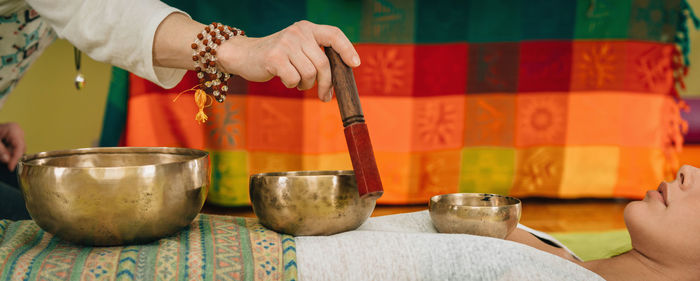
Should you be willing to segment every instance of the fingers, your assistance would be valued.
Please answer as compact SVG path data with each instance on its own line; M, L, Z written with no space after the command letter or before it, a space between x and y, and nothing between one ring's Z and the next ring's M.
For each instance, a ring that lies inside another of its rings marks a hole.
M301 77L294 66L287 59L287 62L283 62L277 63L275 68L269 69L267 70L274 75L279 77L284 85L288 88L292 88L296 87L299 83L301 79Z
M8 163L8 167L10 171L14 171L14 170L17 165L19 160L25 152L26 148L23 136L23 135L17 135L13 138L10 141L12 145L12 149L10 153L10 157Z
M0 142L0 162L5 163L7 164L9 169L13 170L9 164L10 158L10 153L4 143Z
M300 77L300 81L298 85L297 84L297 89L302 90L306 90L311 88L315 83L316 78L317 74L317 70L314 64L310 60L305 53L301 51L293 53L290 57L292 64L296 69Z
M309 24L313 24L316 28L312 28L313 34L316 41L320 45L327 47L332 47L335 51L339 53L344 62L351 67L356 67L360 65L360 59L358 54L350 41L342 31L337 27L326 25L317 25L309 22Z
M304 52L315 68L316 72L316 78L318 82L318 98L325 102L329 102L332 98L331 85L332 87L331 72L329 62L327 57L321 49L311 43L311 46L307 45L303 47Z

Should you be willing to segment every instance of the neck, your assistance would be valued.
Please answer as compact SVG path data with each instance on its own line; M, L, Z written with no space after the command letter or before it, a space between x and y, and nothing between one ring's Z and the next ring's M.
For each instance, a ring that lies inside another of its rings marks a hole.
M673 267L649 258L637 250L634 249L626 253L607 259L584 262L582 266L596 273L608 281L623 280L694 280L697 276L697 269Z

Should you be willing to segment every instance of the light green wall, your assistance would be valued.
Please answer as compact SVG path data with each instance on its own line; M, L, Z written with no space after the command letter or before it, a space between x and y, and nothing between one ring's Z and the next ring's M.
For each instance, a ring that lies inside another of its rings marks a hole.
M682 95L689 96L700 96L700 32L693 27L692 23L688 22L690 32L691 48L690 57L689 55L691 66L688 75L685 80L687 89L686 91L681 93ZM700 0L689 0L688 2L692 8L693 8L697 15L700 15Z
M107 94L111 70L109 65L95 61L83 54L82 59L82 72L86 79L86 86L83 90L77 91L73 82L76 74L73 56L73 46L65 40L58 40L52 44L30 68L8 99L0 111L0 122L16 122L24 129L28 153L44 151L94 146L99 139Z

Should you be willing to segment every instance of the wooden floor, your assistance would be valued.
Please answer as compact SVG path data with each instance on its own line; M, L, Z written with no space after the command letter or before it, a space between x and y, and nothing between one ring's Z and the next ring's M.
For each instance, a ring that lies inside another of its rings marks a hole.
M588 199L566 200L544 199L533 198L523 200L523 211L520 223L535 229L547 232L575 232L598 231L625 229L623 215L624 208L629 201L618 199ZM206 204L202 212L206 213L250 217L255 216L250 207L225 208ZM380 205L375 208L372 216L377 216L418 211L427 209L427 205L388 206Z

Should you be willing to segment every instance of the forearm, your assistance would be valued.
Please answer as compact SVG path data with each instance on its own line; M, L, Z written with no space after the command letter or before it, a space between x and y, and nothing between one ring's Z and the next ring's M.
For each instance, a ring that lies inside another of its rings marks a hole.
M185 69L193 69L192 52L191 45L194 41L196 35L204 29L205 25L197 22L182 13L172 13L164 19L158 27L155 34L153 46L153 62L155 66Z

